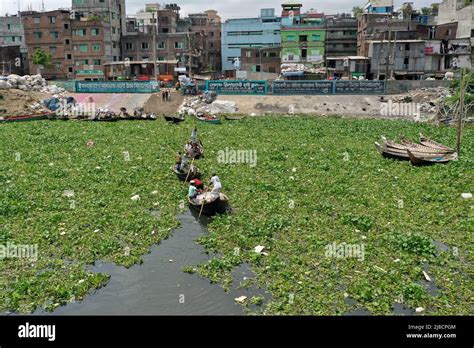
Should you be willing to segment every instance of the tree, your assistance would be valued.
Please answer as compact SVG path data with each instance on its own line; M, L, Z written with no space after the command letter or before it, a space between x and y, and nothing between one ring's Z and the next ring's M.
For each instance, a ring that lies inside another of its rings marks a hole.
M424 15L430 15L432 12L432 8L428 7L425 7L421 8L421 13Z
M363 8L359 6L355 6L354 8L353 6L352 12L354 17L359 18L361 17L364 12Z
M43 67L50 67L51 65L52 59L52 55L48 53L47 53L42 49L36 49L36 50L32 57L32 61L34 65L38 65L38 70L40 74Z
M403 18L406 19L410 20L411 18L412 13L413 15L414 10L411 4L407 4L407 5L403 7L402 12L403 14Z

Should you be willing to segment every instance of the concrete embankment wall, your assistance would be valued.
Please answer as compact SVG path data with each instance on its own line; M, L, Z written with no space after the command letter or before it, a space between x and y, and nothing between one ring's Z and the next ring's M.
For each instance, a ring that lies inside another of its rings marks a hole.
M408 92L408 91L423 88L449 87L452 81L442 80L392 80L387 82L387 86L386 93L389 94L396 94Z

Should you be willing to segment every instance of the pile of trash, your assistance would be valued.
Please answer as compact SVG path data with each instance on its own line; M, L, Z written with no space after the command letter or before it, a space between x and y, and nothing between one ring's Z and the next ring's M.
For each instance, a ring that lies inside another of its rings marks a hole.
M211 114L211 115L222 114L229 114L236 113L238 109L235 102L227 101L217 101L216 98L217 96L215 92L206 92L201 96L193 97L186 100L179 108L178 113L180 117L189 116L201 116Z
M448 88L442 87L436 87L434 88L423 88L411 91L405 95L395 96L392 98L392 102L399 103L416 103L420 105L420 112L428 114L436 114L438 111L438 107L444 98L451 96Z
M307 66L303 64L289 63L285 63L281 64L281 71L282 75L287 76L296 75L294 76L303 75L306 73L313 74L322 74L326 73L326 72L325 68L316 68L312 66Z
M0 89L4 90L7 89L18 89L24 91L31 91L52 94L61 94L65 92L63 88L52 85L48 85L45 79L40 75L27 75L21 76L14 74L12 74L6 77L0 77Z

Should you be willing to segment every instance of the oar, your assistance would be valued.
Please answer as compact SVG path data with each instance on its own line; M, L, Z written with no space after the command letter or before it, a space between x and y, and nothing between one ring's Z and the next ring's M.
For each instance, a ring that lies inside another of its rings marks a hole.
M202 214L203 209L206 201L204 196L203 201L200 212L198 217L198 221L199 220ZM205 195L208 191L208 190L207 188L206 191L204 193Z
M193 157L192 161L191 165L190 165L186 179L185 178L185 183L186 183L189 177L193 164L195 159Z

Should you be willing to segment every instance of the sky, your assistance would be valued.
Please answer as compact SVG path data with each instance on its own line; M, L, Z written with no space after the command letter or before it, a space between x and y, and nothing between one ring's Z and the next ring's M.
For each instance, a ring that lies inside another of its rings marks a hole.
M126 0L126 10L128 15L133 15L147 3L177 3L181 8L181 14L185 15L211 9L217 10L220 16L224 19L242 17L258 17L261 8L276 8L278 15L281 11L281 0L208 0L204 1L194 0L171 0L167 1L145 0ZM18 2L21 10L26 10L28 5L32 5L33 10L40 10L43 1L46 10L52 10L60 8L67 8L71 7L71 0L0 0L0 16L6 13L15 14L18 10ZM350 12L354 6L365 6L365 0L302 0L303 10L307 10L312 8L327 14L333 14L345 12ZM443 0L411 0L414 4L416 8L428 6L434 2L440 2ZM395 6L398 7L403 3L410 0L395 0Z

